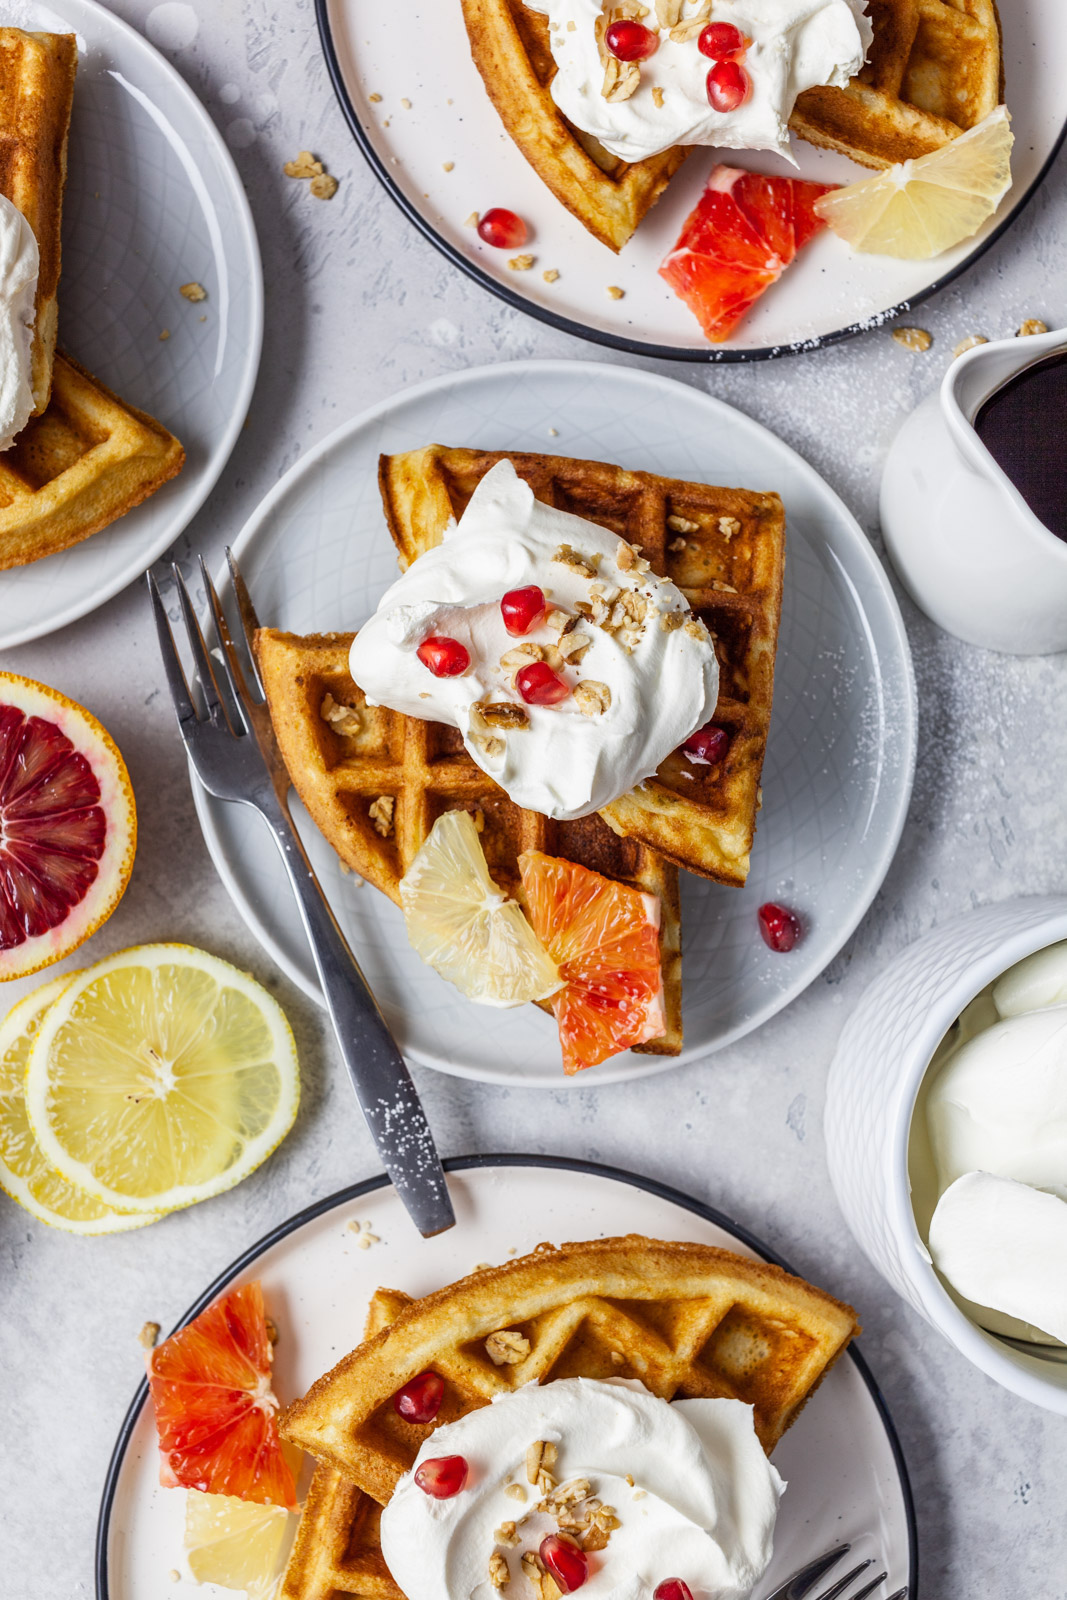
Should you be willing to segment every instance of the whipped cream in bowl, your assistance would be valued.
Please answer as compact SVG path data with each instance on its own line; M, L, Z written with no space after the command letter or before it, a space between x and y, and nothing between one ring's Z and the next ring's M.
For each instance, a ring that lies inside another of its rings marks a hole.
M681 1578L697 1600L744 1600L769 1565L782 1480L763 1452L753 1428L752 1408L732 1399L661 1400L633 1380L594 1381L578 1378L524 1386L435 1431L424 1441L412 1470L401 1479L381 1519L382 1548L388 1568L410 1600L494 1600L506 1571L509 1596L537 1600L534 1556L545 1538L561 1535L588 1551L583 1594L595 1600L647 1600L664 1579ZM435 1499L415 1482L422 1464L450 1456L461 1456L468 1467L464 1487L448 1498ZM531 1484L539 1460L550 1476Z
M778 151L789 158L788 120L799 93L819 85L845 86L862 67L873 36L864 0L645 0L645 4L592 0L525 0L528 7L549 16L551 50L558 69L551 88L555 104L576 127L596 138L609 152L633 163L678 145ZM731 24L749 42L741 62L751 84L747 97L733 109L718 111L709 104L707 76L713 62L698 49L699 33L708 22ZM659 37L654 54L627 67L621 81L603 42L604 21L639 17L640 22Z
M39 264L38 246L30 224L10 200L0 194L0 451L7 450L29 420L34 408L31 356Z
M483 477L459 522L450 524L440 545L423 553L387 592L352 644L349 670L370 704L457 727L472 758L519 806L562 821L590 814L652 776L664 758L714 715L718 694L718 664L712 639L674 583L657 577L635 548L595 523L539 502L508 460L502 460ZM500 605L505 594L533 587L542 590L546 606L544 617L521 636L508 633ZM518 686L525 667L546 665L566 689L557 703L529 703ZM427 641L443 639L469 658L464 671L437 676L418 654Z

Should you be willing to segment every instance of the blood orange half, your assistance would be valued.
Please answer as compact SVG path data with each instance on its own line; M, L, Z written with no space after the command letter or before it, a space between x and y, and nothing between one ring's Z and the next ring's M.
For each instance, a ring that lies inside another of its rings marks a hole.
M755 301L780 277L800 248L826 224L813 211L815 200L835 187L797 179L774 177L721 165L712 170L702 197L686 221L676 244L658 271L693 312L710 342L721 342L728 338Z
M24 976L63 958L84 941L113 911L130 878L136 842L136 821L132 790L123 758L107 732L91 714L56 691L16 675L0 672L0 981Z
M271 1351L261 1288L255 1281L231 1291L149 1354L147 1366L161 1453L160 1483L295 1509L295 1484L280 1443L276 1417L278 1405L270 1384Z
M557 965L565 986L550 998L558 1024L565 1072L571 1075L620 1052L664 1033L659 939L660 907L657 899L569 861L534 851L520 855L519 862L527 909L535 932Z

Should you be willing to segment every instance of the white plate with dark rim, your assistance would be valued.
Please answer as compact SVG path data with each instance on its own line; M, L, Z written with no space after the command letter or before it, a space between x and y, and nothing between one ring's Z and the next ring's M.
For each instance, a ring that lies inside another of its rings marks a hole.
M178 477L114 524L64 552L0 574L0 650L40 637L90 612L131 582L181 534L216 483L244 421L257 375L262 340L263 288L258 244L245 192L228 151L206 111L173 67L137 32L92 0L12 0L4 8L5 24L78 34L79 50L63 221L63 269L59 292L59 343L127 401L155 416L181 439L188 457ZM181 297L180 286L192 280L204 285L208 299L195 304Z
M633 353L693 361L745 361L793 353L851 336L913 307L955 278L1007 228L1045 175L1067 129L1062 87L1067 78L1067 10L1056 0L1013 0L1001 6L1006 93L1016 137L1013 187L994 217L971 239L929 262L857 254L827 231L810 243L724 346L707 344L693 316L656 273L718 158L711 152L692 155L618 257L591 237L541 183L504 130L471 59L459 0L370 7L358 0L315 0L320 33L330 75L350 129L373 171L405 214L450 261L499 298L561 330ZM732 166L847 184L870 174L847 159L793 140L798 167L768 153L722 152ZM508 252L485 246L465 219L494 206L510 207L528 222L536 267L524 273L507 269ZM541 271L557 268L559 280L546 285ZM626 297L612 301L608 285L622 287Z
M280 1334L274 1361L274 1386L283 1401L300 1394L357 1342L370 1296L383 1283L419 1296L467 1274L481 1261L499 1262L548 1240L636 1234L708 1243L786 1266L753 1236L707 1206L661 1184L616 1169L551 1157L486 1155L446 1161L458 1226L429 1240L419 1239L385 1176L356 1185L307 1208L256 1243L216 1279L180 1321L183 1326L235 1281L258 1278ZM862 1357L853 1348L832 1370L773 1454L775 1463L789 1483L779 1514L772 1564L753 1597L759 1600L811 1559L842 1541L852 1543L851 1563L870 1556L888 1571L881 1597L908 1584L910 1600L917 1598L917 1540L907 1469L884 1401ZM96 1600L178 1600L187 1585L167 1581L167 1572L182 1572L183 1493L159 1487L157 1443L146 1384L141 1385L122 1426L105 1483L97 1533ZM369 1223L379 1242L368 1249L358 1248L349 1220ZM207 1585L195 1591L206 1600L227 1600L234 1592Z
M880 563L848 509L809 465L761 425L695 389L644 371L571 361L511 363L442 377L392 397L347 423L298 462L259 506L235 544L262 623L303 633L359 627L398 570L376 487L378 455L434 442L483 448L541 451L614 462L675 477L781 492L787 512L786 583L772 723L751 877L742 891L682 874L685 1048L678 1058L624 1054L569 1081L562 1076L555 1022L533 1006L504 1010L472 1005L413 954L398 908L371 887L353 882L305 816L303 833L321 882L406 1056L458 1076L521 1086L589 1086L655 1073L705 1055L757 1027L805 989L847 940L877 892L896 847L910 798L916 735L915 694L909 649L897 606ZM309 996L318 997L312 962L275 846L259 819L245 807L211 799L193 780L198 813L214 863L250 928L276 962ZM788 956L771 953L758 934L756 908L767 899L792 904L805 920L806 936Z

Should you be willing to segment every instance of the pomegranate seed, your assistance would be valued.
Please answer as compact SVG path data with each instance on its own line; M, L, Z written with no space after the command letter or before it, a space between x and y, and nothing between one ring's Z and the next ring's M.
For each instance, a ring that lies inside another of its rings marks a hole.
M792 950L801 934L801 924L795 913L783 906L769 902L761 906L758 911L758 918L760 931L765 942L774 952L783 953Z
M646 60L657 51L659 43L659 34L635 20L621 20L611 24L606 31L605 40L608 49L617 59L627 62Z
M393 1395L394 1409L400 1417L409 1422L420 1424L428 1423L434 1419L441 1407L445 1387L444 1380L433 1371L427 1371L415 1377Z
M569 695L570 690L563 680L544 662L534 662L520 670L516 677L516 685L524 701L529 704L548 705L560 702Z
M687 754L711 765L719 764L724 758L730 745L730 738L726 730L712 723L710 723L695 731L683 744L682 751Z
M460 675L466 671L470 664L469 652L460 642L447 636L431 636L420 642L416 652L419 659L435 677L450 677Z
M514 249L524 244L527 239L527 228L525 222L511 210L497 207L489 210L481 217L477 225L477 231L482 240L494 248L503 249Z
M746 52L749 42L739 29L728 23L712 23L704 28L698 39L698 50L713 61L724 61L737 60Z
M725 113L738 108L748 97L752 83L745 69L734 60L718 61L708 72L706 83L708 101L714 110Z
M464 1488L468 1473L468 1464L464 1456L454 1455L441 1458L434 1458L424 1461L414 1474L415 1482L424 1493L435 1499L446 1499L454 1497Z
M502 598L500 603L503 620L508 633L514 636L526 635L543 617L546 609L545 597L542 589L534 584L526 587L507 592Z
M670 1578L661 1582L654 1590L653 1600L693 1600L692 1592L687 1584L681 1578Z
M583 1550L566 1538L558 1535L549 1535L540 1544L539 1553L543 1563L564 1593L571 1593L584 1585L588 1576L588 1559Z

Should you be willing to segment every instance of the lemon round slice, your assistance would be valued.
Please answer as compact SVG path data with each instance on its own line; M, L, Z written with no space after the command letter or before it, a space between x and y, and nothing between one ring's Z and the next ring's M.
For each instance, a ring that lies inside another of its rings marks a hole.
M31 1047L45 1013L72 980L69 974L44 984L15 1004L0 1024L0 1188L42 1222L79 1234L100 1234L140 1227L156 1219L153 1213L137 1215L118 1212L65 1180L46 1160L34 1136L27 1117L24 1094L26 1069Z
M529 925L518 903L508 898L491 879L474 821L465 810L442 813L399 886L409 940L421 958L474 1002L504 1008L547 997L561 986L558 970Z
M290 1514L282 1507L261 1504L232 1497L191 1490L187 1492L184 1544L191 1573L199 1584L211 1583L234 1590L244 1590L249 1600L272 1600L291 1531Z
M279 1005L254 979L225 962L187 945L135 946L78 973L46 1012L32 1046L25 1083L29 1121L46 1160L71 1182L105 1204L129 1213L163 1212L203 1200L233 1186L263 1162L292 1126L299 1100L299 1072L293 1035Z
M815 212L856 251L913 259L930 259L970 237L995 210L1011 184L1010 156L1013 140L1007 108L1001 105L974 127L929 154L894 166L874 176L823 195L815 202Z

